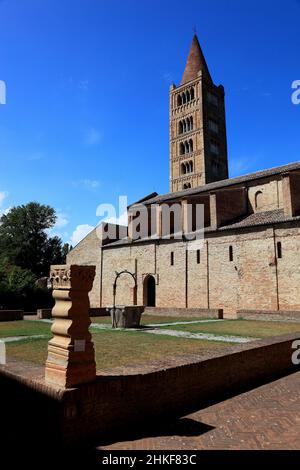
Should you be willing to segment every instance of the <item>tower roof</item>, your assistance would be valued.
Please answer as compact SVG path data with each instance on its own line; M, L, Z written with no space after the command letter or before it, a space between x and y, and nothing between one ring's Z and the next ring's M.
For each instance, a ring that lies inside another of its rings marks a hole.
M207 77L211 81L212 81L210 73L204 56L196 34L195 34L193 38L188 57L186 64L185 70L181 81L181 85L182 85L196 78L199 71L201 70Z

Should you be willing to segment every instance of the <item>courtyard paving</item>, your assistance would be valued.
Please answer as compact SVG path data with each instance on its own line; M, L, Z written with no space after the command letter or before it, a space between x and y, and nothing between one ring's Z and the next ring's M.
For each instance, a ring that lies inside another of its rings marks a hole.
M105 451L112 450L224 450L300 450L300 372L298 372L207 408L199 411L174 422L167 422L154 428L140 430L135 432L128 430L127 436L119 436L118 442L109 442L103 443L97 448Z

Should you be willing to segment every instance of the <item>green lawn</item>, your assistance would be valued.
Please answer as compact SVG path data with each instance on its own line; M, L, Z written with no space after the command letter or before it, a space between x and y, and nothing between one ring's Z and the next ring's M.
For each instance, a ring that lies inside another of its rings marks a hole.
M52 336L50 329L51 327L51 323L33 321L23 320L19 320L21 321L0 322L0 338L6 337L19 336L43 335L47 335Z
M276 322L271 321L239 320L224 320L224 321L199 324L176 325L161 328L196 333L207 333L225 335L251 337L261 338L289 333L300 332L300 323Z
M111 320L110 316L99 316L95 317L91 317L91 322L93 323L110 324L111 324Z
M162 359L166 360L190 354L202 353L206 350L219 349L226 347L230 343L173 337L148 333L140 331L117 330L113 331L109 329L102 330L94 328L92 331L96 354L96 361L98 370L121 366L144 364L151 362L159 363ZM261 338L299 331L300 338L300 323L271 322L244 320L225 320L225 321L196 324L177 325L160 328L197 333L209 333L220 335L244 336ZM17 358L43 365L46 359L47 349L47 343L51 336L50 323L30 321L0 322L0 337L42 335L48 335L46 339L27 339L17 342L10 342L6 344L8 357ZM163 317L144 316L145 324L184 321L194 321L195 319ZM110 323L109 317L96 317L99 323Z
M185 321L185 322L190 321L194 321L205 320L205 318L193 317L173 317L169 316L147 315L142 315L141 321L141 325L155 324L164 323L173 323ZM91 317L92 324L93 323L111 324L111 320L110 317L106 316L103 316L99 317Z
M141 332L99 330L93 335L96 357L96 361L98 370L121 366L144 364L151 361L159 361L163 358L165 360L189 354L196 354L205 351L203 350L222 348L227 344L217 342L178 338L165 336L153 335ZM47 339L32 339L11 343L7 343L7 355L12 358L21 359L42 365L45 363L47 351Z

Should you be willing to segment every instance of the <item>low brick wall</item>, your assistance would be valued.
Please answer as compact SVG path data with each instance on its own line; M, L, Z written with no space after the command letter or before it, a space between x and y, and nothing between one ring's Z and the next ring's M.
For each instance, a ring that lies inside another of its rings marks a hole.
M108 316L111 314L107 311L106 307L101 307L99 308L90 308L89 311L90 317L104 316Z
M56 389L45 385L43 381L24 376L24 366L19 366L17 373L4 366L0 366L0 382L1 396L0 407L1 423L5 431L1 439L11 436L15 445L15 431L22 437L27 435L29 423L36 431L33 446L46 445L51 441L51 446L68 445L82 445L86 442L96 439L99 446L100 438L127 428L167 417L180 417L290 373L300 370L300 366L293 365L291 359L293 351L292 346L294 341L300 339L300 333L286 335L237 346L225 348L217 352L214 357L197 362L150 373L121 376L98 376L95 382L77 388L66 390Z
M254 320L260 319L265 320L285 320L296 321L300 322L300 311L287 311L279 310L275 311L253 310L237 310L237 318L241 319Z
M38 309L37 312L37 318L40 319L51 319L52 317L52 309Z
M1 310L0 308L0 321L8 321L23 320L24 313L23 310Z
M146 307L143 315L147 315L147 314L151 315L179 317L184 316L190 317L209 318L215 318L223 319L223 309L211 309L189 308L174 308Z

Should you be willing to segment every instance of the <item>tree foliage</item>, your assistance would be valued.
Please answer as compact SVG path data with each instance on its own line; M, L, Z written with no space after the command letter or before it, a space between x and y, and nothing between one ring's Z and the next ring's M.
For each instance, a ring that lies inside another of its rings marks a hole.
M49 230L54 226L56 219L55 210L49 206L40 204L36 202L31 202L27 204L14 207L7 213L2 215L0 219L0 308L20 308L31 311L37 308L52 306L51 292L38 286L37 282L39 278L49 276L50 264L63 264L69 251L69 244L63 244L59 237L49 235Z
M38 277L47 276L49 272L49 268L51 264L60 264L64 262L65 252L64 254L61 240L57 237L50 237L48 233L49 229L55 224L56 218L55 210L47 205L42 205L36 202L32 202L24 205L14 207L6 214L2 215L0 222L0 259L6 258L8 264L18 266L23 269L29 270Z

